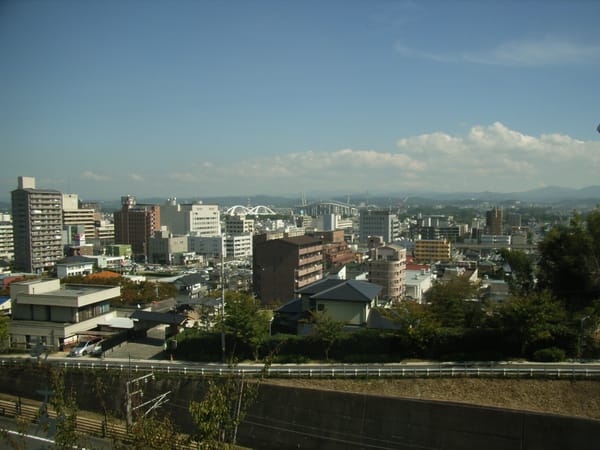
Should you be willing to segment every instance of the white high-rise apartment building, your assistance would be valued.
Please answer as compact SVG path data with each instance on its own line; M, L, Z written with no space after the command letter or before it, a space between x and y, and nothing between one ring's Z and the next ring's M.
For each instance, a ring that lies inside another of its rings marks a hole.
M175 235L215 236L221 234L220 214L218 205L214 204L204 204L200 202L185 204L178 204L175 198L168 200L166 204L160 206L161 221L161 226L166 226L171 233Z
M12 218L10 214L0 214L0 259L12 260L14 256L13 228L12 223Z
M63 224L62 211L62 196L61 192L54 190L36 189L35 178L19 176L18 181L18 188L11 192L15 265L16 269L28 272L42 272L50 270L55 266L56 261L63 258L62 231Z

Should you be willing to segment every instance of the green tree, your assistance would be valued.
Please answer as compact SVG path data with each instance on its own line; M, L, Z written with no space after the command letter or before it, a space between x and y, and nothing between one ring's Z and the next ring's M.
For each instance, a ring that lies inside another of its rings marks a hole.
M56 432L54 438L56 449L68 449L77 448L81 445L82 437L77 431L77 420L78 408L74 393L65 389L65 371L62 369L50 368L50 377L52 389L52 394L50 399L50 403L56 414Z
M0 351L4 351L8 348L9 338L9 318L4 315L0 315Z
M540 259L538 265L538 282L540 290L549 289L557 297L563 301L568 310L572 312L580 310L590 305L592 301L600 297L600 210L596 209L590 213L585 221L579 214L575 214L568 226L559 226L552 228L539 245Z
M446 282L436 282L426 294L426 300L430 305L431 313L435 321L439 323L441 327L452 328L459 328L474 327L478 325L483 316L481 303L471 301L478 297L478 286L471 283L467 277L463 276L457 276Z
M198 431L193 438L199 443L199 448L210 450L215 449L232 448L235 443L238 425L243 421L249 407L255 400L258 393L258 382L247 383L243 378L231 375L220 379L209 380L207 392L201 401L192 401L189 406L189 411Z
M132 450L154 450L171 449L175 450L179 448L184 444L186 439L178 433L173 423L170 418L153 414L149 416L140 416L133 425L128 441L123 445L123 449Z
M380 310L383 316L397 324L401 327L399 333L404 333L416 347L417 353L425 350L429 345L440 325L433 315L429 305L421 304L411 301L404 301L390 308Z
M315 337L324 343L325 348L324 349L326 360L329 360L329 353L334 343L340 339L344 332L344 322L335 320L327 314L327 311L312 311L310 320L312 324Z
M243 343L249 347L255 360L257 361L262 344L268 339L270 322L271 318L269 313L261 308L260 302L247 293L228 291L225 297L225 317L224 322L226 333L234 338L234 340ZM235 353L235 346L232 353Z
M511 270L511 275L508 280L509 287L513 295L528 295L534 289L534 274L533 263L530 257L524 251L516 250L503 249L499 252L505 263L509 265Z
M534 293L528 296L517 296L509 298L505 303L498 308L498 314L500 318L500 324L506 333L519 347L522 356L529 356L537 349L556 346L557 338L565 333L568 327L567 314L561 303L548 291Z

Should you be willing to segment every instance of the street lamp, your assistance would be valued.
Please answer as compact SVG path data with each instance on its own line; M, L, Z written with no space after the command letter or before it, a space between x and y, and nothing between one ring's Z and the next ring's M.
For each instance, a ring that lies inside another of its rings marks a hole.
M222 359L222 363L225 363L226 357L225 325L224 323L225 313L225 295L224 262L224 252L225 248L224 241L224 235L221 238L221 306L221 341Z

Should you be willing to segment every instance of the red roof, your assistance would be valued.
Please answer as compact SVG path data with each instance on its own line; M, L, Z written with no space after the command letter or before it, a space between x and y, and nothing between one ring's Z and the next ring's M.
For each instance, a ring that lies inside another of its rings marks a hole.
M89 280L90 279L104 279L121 277L121 275L117 273L110 271L103 271L101 272L95 273L88 275Z

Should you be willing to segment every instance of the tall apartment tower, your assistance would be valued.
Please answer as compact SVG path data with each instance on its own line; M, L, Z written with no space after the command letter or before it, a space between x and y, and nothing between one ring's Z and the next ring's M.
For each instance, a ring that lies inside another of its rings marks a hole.
M178 204L176 199L172 198L162 205L160 213L161 221L161 225L166 226L171 233L175 235L216 236L221 234L220 215L218 204L205 204L201 202L181 204Z
M381 236L386 243L390 243L399 238L400 234L400 227L397 215L388 210L364 210L360 212L359 224L360 242L366 243L370 236Z
M493 235L503 235L503 213L502 209L496 207L486 212L486 234Z
M285 302L294 298L298 290L311 283L323 278L323 245L321 240L305 236L296 236L287 238L255 241L253 251L253 286L254 292L264 305L276 302Z
M406 267L406 249L393 244L389 244L372 248L371 255L368 265L368 281L375 284L381 285L383 288L380 294L380 298L394 302L400 301L404 293L404 282Z
M0 214L0 259L13 260L14 256L14 246L13 231L12 218L10 214Z
M19 176L18 181L18 188L11 192L14 248L15 257L14 262L17 269L33 273L42 273L53 269L57 260L63 259L62 230L62 193L55 190L36 189L35 178Z
M123 196L121 199L121 210L114 213L115 240L115 244L131 244L133 256L139 258L148 256L148 242L155 232L160 230L160 206L156 205L151 205L137 204L135 196Z

